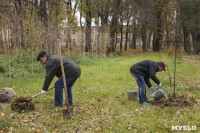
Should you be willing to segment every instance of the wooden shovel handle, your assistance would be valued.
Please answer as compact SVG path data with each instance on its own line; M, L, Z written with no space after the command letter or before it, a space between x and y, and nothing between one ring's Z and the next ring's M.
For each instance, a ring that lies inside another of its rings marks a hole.
M31 97L32 98L34 98L42 94L41 92ZM51 90L56 87L52 87L47 90L47 91Z
M61 48L59 38L58 40L58 51L60 59L60 63L62 72L63 81L64 85L65 97L66 102L67 106L69 105L68 96L67 89L66 80L65 76L63 63L62 58L61 52Z

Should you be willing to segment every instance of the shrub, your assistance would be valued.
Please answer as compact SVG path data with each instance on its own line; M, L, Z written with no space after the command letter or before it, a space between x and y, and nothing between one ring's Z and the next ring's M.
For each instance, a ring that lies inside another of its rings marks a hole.
M115 51L114 54L114 56L123 56L123 52L121 51Z
M0 73L5 73L6 72L6 68L4 66L0 66Z

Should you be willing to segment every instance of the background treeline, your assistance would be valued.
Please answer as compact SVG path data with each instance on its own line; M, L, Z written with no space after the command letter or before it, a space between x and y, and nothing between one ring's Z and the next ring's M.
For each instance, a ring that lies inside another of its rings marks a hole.
M69 53L75 49L78 54L83 55L93 53L104 55L108 55L116 50L125 51L129 48L136 49L138 40L141 41L143 51L145 52L151 49L154 51L159 51L163 49L168 49L172 46L177 47L183 46L185 51L189 54L196 54L200 53L200 0L0 0L0 48L2 52L8 53L11 51L18 53L20 49L33 51L40 50L45 50L52 54L57 50L56 44L60 42L67 47ZM74 32L78 32L79 43L75 46L71 37ZM92 24L94 23L97 30L95 40L92 39ZM78 12L79 17L74 16ZM117 40L119 36L121 39Z

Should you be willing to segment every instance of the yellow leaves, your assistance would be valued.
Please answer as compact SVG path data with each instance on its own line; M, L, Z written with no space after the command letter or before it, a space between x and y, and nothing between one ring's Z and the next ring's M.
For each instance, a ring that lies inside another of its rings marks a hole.
M102 130L102 128L101 127L97 127L95 130L97 131L95 132L101 132Z
M4 112L0 112L0 116L2 117L6 115L5 114Z
M200 88L200 84L199 83L198 88Z
M28 123L30 121L28 120L22 120L23 123Z
M143 109L136 109L135 112L135 114L139 115L140 114L143 112Z
M187 93L187 96L190 98L194 97L193 96L193 94L191 93Z
M36 132L39 133L40 133L40 130L38 128Z

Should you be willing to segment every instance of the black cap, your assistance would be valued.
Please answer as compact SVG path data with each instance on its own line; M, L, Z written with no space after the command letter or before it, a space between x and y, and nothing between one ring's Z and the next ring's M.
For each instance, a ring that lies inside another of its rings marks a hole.
M42 51L38 54L37 61L39 61L41 57L47 54L45 51Z

